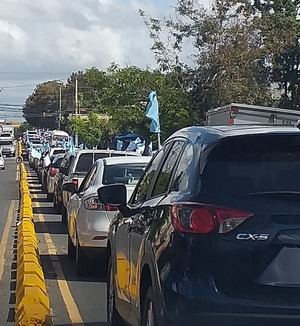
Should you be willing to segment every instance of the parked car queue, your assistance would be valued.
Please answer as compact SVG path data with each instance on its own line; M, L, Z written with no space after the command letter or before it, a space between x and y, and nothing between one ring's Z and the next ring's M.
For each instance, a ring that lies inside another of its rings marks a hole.
M109 325L197 325L299 325L300 319L300 264L300 183L298 179L300 164L300 130L296 127L257 126L191 127L178 131L169 138L148 164L141 157L124 158L123 167L119 167L111 174L105 171L120 165L121 158L92 159L88 172L80 182L73 180L75 168L66 182L62 181L61 190L71 193L68 203L63 203L61 193L57 193L56 209L64 206L69 236L69 255L79 261L87 262L82 269L78 266L78 273L85 273L90 255L83 249L90 249L90 241L104 241L107 276L107 313ZM107 233L96 233L86 240L81 229L95 227L75 222L87 214L95 214L100 222L102 212L107 221ZM70 168L69 164L63 166L64 158L58 171L66 176ZM130 171L135 160L136 171ZM131 181L135 190L129 191ZM85 240L88 245L84 248Z

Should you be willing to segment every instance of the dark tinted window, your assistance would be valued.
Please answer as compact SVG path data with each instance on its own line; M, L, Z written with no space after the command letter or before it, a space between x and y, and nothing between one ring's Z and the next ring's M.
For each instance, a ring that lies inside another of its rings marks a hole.
M64 158L57 158L52 162L55 163L56 166L60 166L62 162L62 159Z
M145 165L131 164L122 164L118 165L106 165L104 169L103 180L103 184L109 184L120 183L132 185L137 185L138 181L142 175L145 167Z
M214 198L231 196L232 198L241 197L248 197L255 192L276 191L300 191L300 136L264 135L253 135L255 136L239 137L226 140L217 145L207 156L207 163L203 171L202 176L201 191L203 195Z
M141 202L145 200L147 196L151 183L159 167L164 154L164 150L159 151L154 158L148 166L148 167L142 179L139 184L138 184L132 199L131 201L133 204Z
M194 172L191 163L193 159L193 148L192 144L188 143L184 149L177 167L175 171L174 176L170 190L172 191L179 192L190 191L191 185L192 180L191 179Z
M171 178L173 170L181 152L184 145L184 141L176 141L172 146L172 147L164 163L156 181L152 194L152 196L156 196L164 193L167 192Z
M13 145L13 141L5 140L0 140L0 145Z
M84 153L79 156L77 164L75 170L75 172L87 172L93 164L93 153Z
M66 151L63 149L59 150L54 150L53 152L53 156L59 154L64 154Z
M99 159L105 158L109 157L109 153L95 153L95 161L97 161Z

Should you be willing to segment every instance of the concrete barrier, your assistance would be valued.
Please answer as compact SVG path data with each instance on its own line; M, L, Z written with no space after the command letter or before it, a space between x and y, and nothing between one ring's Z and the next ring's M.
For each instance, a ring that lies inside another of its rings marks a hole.
M38 248L38 242L36 236L34 227L32 201L27 180L27 173L24 163L21 163L20 168L20 219L18 229L17 265L16 300L16 312L15 325L29 326L30 325L43 325L47 326L52 324L50 312L50 304L43 272L40 262Z

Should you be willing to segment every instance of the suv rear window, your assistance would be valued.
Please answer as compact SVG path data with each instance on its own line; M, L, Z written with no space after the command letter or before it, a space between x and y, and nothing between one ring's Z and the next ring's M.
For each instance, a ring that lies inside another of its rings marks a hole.
M84 153L79 156L75 170L75 172L87 172L93 164L93 153Z
M105 166L103 177L103 184L107 185L110 184L121 183L125 184L136 185L138 181L142 175L146 165L126 164L122 164L118 165L109 165Z
M54 150L53 152L53 156L57 155L58 154L64 154L66 151L63 149L59 150Z
M290 135L252 135L225 139L207 154L207 162L202 173L201 194L210 197L249 197L252 193L271 191L300 191L300 136Z

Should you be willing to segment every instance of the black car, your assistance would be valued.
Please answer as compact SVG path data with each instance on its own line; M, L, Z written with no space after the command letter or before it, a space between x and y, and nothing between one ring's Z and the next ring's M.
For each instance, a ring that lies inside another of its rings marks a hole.
M55 177L54 184L54 199L53 197L54 206L59 214L62 213L63 204L62 191L62 187L65 180L66 175L68 175L71 167L76 156L71 153L72 152L67 152L64 157L62 161L59 169Z
M120 212L111 223L108 241L109 260L108 265L108 320L110 325L120 325L124 320L131 325L240 325L300 325L300 131L295 127L239 126L219 127L190 127L177 132L168 139L149 164L127 205L126 191L123 185L113 185L100 188L98 192L100 201L108 205L119 207Z

